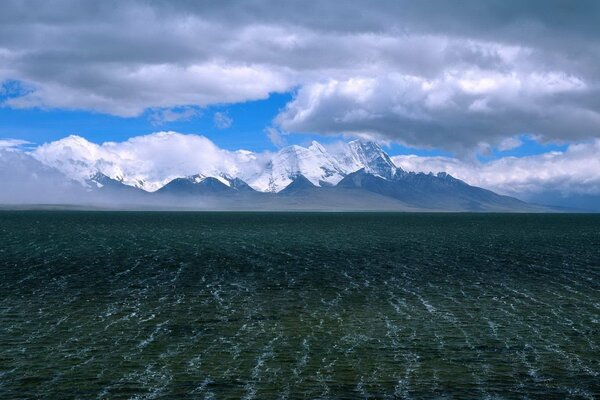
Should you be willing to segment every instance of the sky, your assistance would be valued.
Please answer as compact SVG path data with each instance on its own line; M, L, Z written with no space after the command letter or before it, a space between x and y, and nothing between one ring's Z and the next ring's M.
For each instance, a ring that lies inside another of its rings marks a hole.
M313 140L328 143L360 137L378 141L406 167L424 170L446 169L471 183L512 194L526 192L530 198L583 196L594 200L600 193L600 67L600 3L596 1L557 1L465 0L457 4L444 1L270 1L258 0L206 2L178 0L165 1L5 0L0 3L0 141L33 147L75 134L95 143L120 142L165 130L206 137L218 147L229 150L275 151L288 144L305 144Z

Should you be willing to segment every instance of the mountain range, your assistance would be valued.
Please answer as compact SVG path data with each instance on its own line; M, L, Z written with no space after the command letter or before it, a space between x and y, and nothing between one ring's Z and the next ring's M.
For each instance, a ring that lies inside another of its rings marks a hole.
M470 185L445 173L429 174L406 171L396 165L385 151L376 142L359 140L327 148L315 141L306 147L295 145L285 147L265 157L246 151L237 151L234 162L206 164L195 174L167 177L163 174L140 174L141 169L126 165L117 160L98 157L85 139L73 136L63 140L62 154L67 148L69 156L48 160L33 154L29 163L38 163L55 182L59 174L66 181L62 186L70 189L72 203L127 207L233 210L357 210L425 211L530 212L555 211L549 207L531 204L481 188Z

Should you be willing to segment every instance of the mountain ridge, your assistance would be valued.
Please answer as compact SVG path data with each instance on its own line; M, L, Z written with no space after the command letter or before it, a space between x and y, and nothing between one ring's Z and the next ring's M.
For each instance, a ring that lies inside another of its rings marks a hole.
M377 143L359 139L327 148L314 140L306 147L295 145L287 146L265 158L251 152L235 152L244 159L239 163L202 163L202 170L189 175L164 178L170 174L142 177L129 167L121 165L119 159L108 159L97 155L97 148L80 137L68 137L64 143L67 149L57 149L58 154L68 154L60 164L49 163L48 168L59 171L72 180L80 182L86 191L85 201L94 201L157 205L183 204L191 207L245 209L339 209L368 210L372 209L442 211L550 211L547 207L532 205L511 197L499 195L491 191L473 186L446 173L429 174L407 171L397 166L386 152ZM75 149L86 150L79 159ZM87 178L81 181L87 170ZM146 190L148 186L156 190Z

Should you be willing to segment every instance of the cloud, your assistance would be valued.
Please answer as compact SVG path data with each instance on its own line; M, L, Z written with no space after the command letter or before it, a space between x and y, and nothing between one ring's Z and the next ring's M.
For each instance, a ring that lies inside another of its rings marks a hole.
M569 145L563 153L557 151L524 157L505 157L485 163L474 161L466 161L449 157L422 157L411 155L393 156L393 161L404 170L426 172L446 172L473 185L484 187L505 194L520 197L526 199L542 199L549 193L565 197L577 194L582 195L600 195L600 138L589 142Z
M21 151L14 149L10 150L0 148L0 179L2 190L0 190L0 204L29 204L73 203L80 199L84 192L81 187L65 178L60 172L39 162Z
M370 136L414 146L443 148L459 152L465 147L475 148L483 143L506 146L508 138L520 133L533 132L549 140L581 139L600 134L600 112L572 104L565 99L586 90L586 85L578 78L557 73L539 74L495 73L488 71L468 70L450 74L432 80L421 77L393 74L377 77L364 77L306 85L300 89L297 95L276 118L276 124L286 131L332 134L344 133Z
M521 146L523 143L521 139L516 137L508 137L510 138L503 139L499 144L497 148L498 150L502 152L510 150L515 149Z
M233 119L225 112L215 112L213 119L214 125L219 129L226 129L231 127L233 123Z
M23 140L17 139L0 139L0 150L5 150L13 148L17 148L26 145L32 144L31 142Z
M269 127L265 129L267 136L272 143L277 147L283 147L286 143L285 139L280 132L276 129L272 127Z
M77 80L81 81L81 85L74 85L69 82L49 81L45 78L28 83L35 89L22 96L9 98L3 104L15 108L59 108L81 110L91 110L126 117L137 117L149 108L169 108L193 105L202 106L218 103L233 103L251 100L266 99L271 92L282 91L288 88L284 78L276 72L260 66L223 65L208 63L189 66L163 65L148 65L130 70L126 67L112 67L108 70L98 71L94 69L79 71Z
M196 108L190 107L179 107L181 108L163 109L156 109L151 111L149 118L153 125L161 125L172 122L179 121L187 121L194 118L202 115L202 112Z
M541 1L491 0L482 5L479 0L465 0L459 5L435 1L345 1L342 8L339 2L307 1L275 2L264 0L212 2L124 0L119 2L6 0L0 4L0 82L18 82L25 90L12 91L2 104L11 108L53 108L87 110L127 117L139 116L148 110L172 110L178 107L199 107L264 99L274 92L294 91L297 95L276 119L277 128L291 131L371 136L421 147L441 147L455 151L475 149L483 143L496 146L512 136L525 133L539 135L545 140L581 140L599 137L600 75L596 61L600 59L599 2L584 0L569 8L560 0ZM158 120L184 116L158 111Z
M148 135L133 137L123 142L106 142L102 144L95 144L79 136L73 136L41 145L31 152L32 156L44 164L61 171L72 179L83 182L96 172L101 172L116 179L122 179L124 183L153 192L175 178L201 173L207 175L215 176L222 172L235 176L251 176L260 170L262 155L246 151L231 152L220 148L207 138L199 135L186 135L174 132L158 132Z

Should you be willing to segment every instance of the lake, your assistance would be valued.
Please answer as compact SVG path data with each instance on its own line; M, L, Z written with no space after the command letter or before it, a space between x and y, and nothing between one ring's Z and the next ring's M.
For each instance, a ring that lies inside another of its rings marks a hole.
M263 213L212 213L41 211L1 211L0 216L0 398L213 398L218 399L335 398L595 398L600 392L600 215L558 214Z

